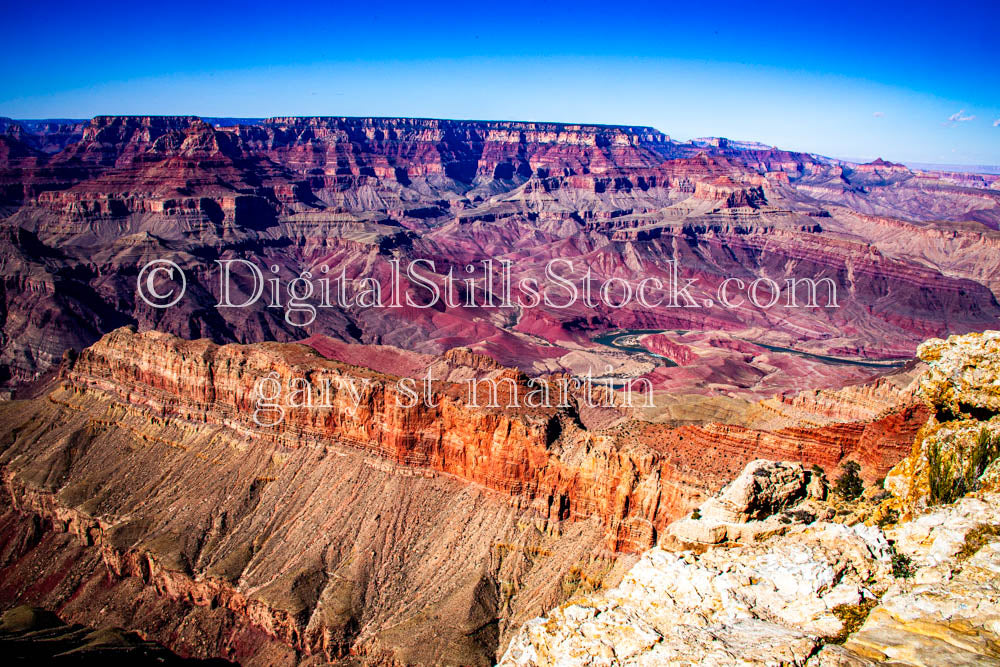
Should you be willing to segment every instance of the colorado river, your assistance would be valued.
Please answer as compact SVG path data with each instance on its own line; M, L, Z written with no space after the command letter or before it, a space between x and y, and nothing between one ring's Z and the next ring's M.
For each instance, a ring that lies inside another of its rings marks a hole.
M638 343L637 337L648 334L665 333L671 331L680 334L688 332L681 330L658 330L632 329L610 332L591 339L596 343L628 352L640 353L652 356L662 360L666 366L676 366L677 364L669 359L651 352ZM807 358L815 359L821 362L836 365L851 365L876 368L895 368L903 366L908 360L894 360L874 361L847 359L817 354L769 344L743 339L739 339L771 351L787 353Z
M593 342L610 347L628 352L639 353L645 354L656 358L662 361L665 366L678 366L675 362L668 358L651 352L639 344L635 337L647 334L664 333L664 330L622 330L604 334L593 339Z

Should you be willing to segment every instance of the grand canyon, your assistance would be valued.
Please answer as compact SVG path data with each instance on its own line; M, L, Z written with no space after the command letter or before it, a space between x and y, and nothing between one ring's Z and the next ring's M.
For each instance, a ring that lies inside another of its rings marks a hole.
M495 665L734 664L999 664L995 583L984 572L1000 572L995 541L956 566L960 542L983 522L1000 526L999 467L988 462L950 503L936 503L927 456L941 444L962 461L980 431L999 442L1000 322L1000 175L846 160L717 137L678 141L652 127L422 118L99 116L88 120L0 121L0 599L0 651L24 651L57 632L80 657L132 656L133 661L225 661L247 665ZM759 592L774 562L809 552L837 581L799 574L808 604ZM907 605L929 608L919 583L978 608L980 616L903 622ZM261 379L300 395L327 394L317 405L283 404L279 420L259 420ZM865 492L849 499L832 490L846 463L856 465ZM556 401L520 401L543 383L570 388ZM693 603L679 582L704 580L716 587ZM732 621L723 575L746 592ZM871 613L853 626L830 610L848 605ZM640 298L643 283L663 288L655 305ZM534 301L507 297L525 284L540 292ZM914 578L893 569L900 553L916 568ZM147 297L177 293L167 308ZM112 627L115 641L86 639Z

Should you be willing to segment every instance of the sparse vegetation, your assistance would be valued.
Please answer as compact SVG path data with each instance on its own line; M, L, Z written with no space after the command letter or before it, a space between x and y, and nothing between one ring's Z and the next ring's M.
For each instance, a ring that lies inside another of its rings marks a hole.
M503 581L500 588L500 609L509 610L513 598L517 590L517 586L513 582Z
M883 490L875 494L871 498L872 503L880 503L890 498L893 495L887 491Z
M697 520L701 518L701 515L699 510L698 509L694 509L691 514L691 519L693 520Z
M973 556L986 544L995 538L1000 537L1000 525L980 524L966 534L963 546L957 554L956 559L960 561L965 560Z
M762 543L773 537L784 534L786 530L780 529L776 529L774 530L764 531L754 534L754 542Z
M934 442L928 447L927 454L929 492L931 504L950 504L968 493L977 490L979 483L978 479L989 465L1000 456L1000 438L991 437L987 429L982 429L972 449L964 457L964 463L956 451L944 451L939 442Z
M857 604L843 604L832 607L831 612L842 622L842 629L837 635L829 639L830 643L841 644L847 639L849 635L857 631L863 624L872 610L877 605L878 599L870 598L864 600Z
M898 523L899 519L899 512L894 508L889 508L883 512L876 522L879 528L883 528L892 524Z
M891 560L893 576L897 578L906 579L912 577L915 572L915 568L910 557L904 554L900 554L893 549Z
M834 491L840 496L846 500L854 500L861 496L864 489L864 485L859 473L861 469L860 465L853 461L845 461L841 467L844 472L838 477L834 485Z
M602 571L594 574L587 573L583 568L578 565L572 565L560 582L563 595L567 599L578 593L583 594L588 594L600 589L603 585L603 581L606 571Z
M499 542L494 544L494 547L502 556L508 553L520 553L530 558L551 556L553 552L550 550L536 545L522 544L515 544Z
M781 523L785 524L789 524L793 522L805 524L812 523L816 518L814 514L806 510L799 509L801 510L794 510L784 513L780 518Z

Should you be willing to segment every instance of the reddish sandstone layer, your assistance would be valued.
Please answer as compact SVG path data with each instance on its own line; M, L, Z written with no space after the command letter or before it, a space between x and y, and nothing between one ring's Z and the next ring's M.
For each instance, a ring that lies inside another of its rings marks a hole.
M580 431L571 411L552 408L529 409L520 405L513 409L471 408L468 386L440 383L434 387L433 407L422 399L407 407L414 399L400 389L397 378L323 359L306 347L276 344L217 346L205 340L190 342L155 332L136 334L120 328L83 352L65 371L65 382L74 390L97 390L135 406L145 407L159 418L177 418L220 425L258 439L287 446L349 444L396 463L441 471L504 493L523 496L550 521L599 516L607 529L608 545L615 549L648 548L668 517L651 479L658 473L652 453L619 448L607 439ZM272 377L281 387L282 414L271 408L257 410L255 386L263 378ZM287 405L292 378L310 378L313 409L292 408ZM477 402L485 407L490 400L487 387L480 390ZM498 405L507 406L510 398L500 395ZM354 383L355 396L347 385L339 386L339 382ZM552 402L561 400L553 388ZM420 383L409 387L422 392ZM275 427L259 425L280 421Z
M65 372L65 381L76 390L95 389L151 410L158 417L219 424L259 439L297 448L303 444L347 443L397 463L441 471L504 493L522 497L551 522L597 516L606 528L609 547L629 550L648 546L662 527L684 504L663 499L657 480L671 478L660 470L662 464L701 475L701 486L711 486L707 479L724 480L732 470L754 457L804 461L832 469L846 456L861 459L870 478L881 476L907 449L920 419L913 409L895 410L871 422L851 422L815 428L782 428L772 433L732 426L706 425L663 430L649 425L643 433L640 446L579 430L571 409L525 407L526 393L509 409L510 393L499 396L500 410L471 406L468 386L437 382L431 406L414 400L399 389L398 378L324 360L302 347L270 344L254 346L217 346L206 341L189 342L154 332L135 334L123 329L109 335L81 355ZM281 424L264 428L253 419L266 424L277 420L278 411L256 405L255 383L267 376L280 384ZM292 378L309 378L313 409L287 407ZM476 402L484 407L491 399L481 386ZM341 380L354 384L353 389L335 384ZM512 386L499 379L501 388Z
M850 459L861 462L865 478L870 482L882 477L911 449L914 436L926 418L928 412L922 406L913 405L891 411L881 418L867 422L850 422L810 428L789 427L770 432L731 425L711 424L702 426L692 425L675 428L649 425L638 436L641 441L663 453L664 465L677 472L664 476L697 479L710 486L720 486L733 477L750 461L756 458L795 461L819 465L834 477L841 460Z
M637 550L650 546L667 522L719 488L743 462L755 458L795 459L832 469L844 456L861 460L870 478L896 461L920 416L904 408L875 421L765 432L719 425L668 427L627 423L604 433L587 432L575 421L573 409L470 408L462 385L436 384L433 407L398 408L396 377L324 359L307 346L279 344L223 345L119 329L65 364L58 389L46 397L0 409L5 444L2 459L6 501L18 511L4 519L14 553L4 573L3 599L43 604L82 622L93 621L103 607L181 653L283 663L294 658L285 649L328 658L352 654L367 664L427 663L490 664L510 628L563 599L570 567L597 567L610 549ZM281 423L268 429L254 422L254 384L270 373L276 380L307 376L315 390L325 377L356 381L358 408L349 390L334 388L326 407L287 410ZM48 571L51 554L71 548L45 526L77 536L80 566ZM34 586L18 574L26 566L45 572L46 586ZM458 350L447 363L471 366L486 360ZM494 370L494 377L521 378L510 370ZM113 576L98 586L102 567Z

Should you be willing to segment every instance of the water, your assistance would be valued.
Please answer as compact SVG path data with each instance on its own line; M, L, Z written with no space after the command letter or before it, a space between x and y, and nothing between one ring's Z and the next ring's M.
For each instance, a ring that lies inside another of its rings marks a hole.
M790 353L803 357L816 359L825 363L836 365L852 365L877 368L895 368L903 366L908 360L863 361L826 356L763 343L754 341L746 341L772 351Z
M672 367L677 365L674 361L666 357L651 352L640 345L636 344L630 344L623 342L618 342L618 339L647 334L663 333L664 330L631 329L607 333L592 339L596 343L629 352L645 354L656 358L662 360L664 366Z
M740 339L771 351L782 352L813 359L832 365L851 365L875 368L897 368L902 366L909 360L894 360L874 361L847 359L812 353L750 340ZM678 366L675 362L665 357L650 352L640 345L617 341L622 338L649 334L664 333L668 330L628 329L606 333L591 340L596 343L629 352L645 354L663 360L665 366ZM672 330L678 334L685 334L687 330Z

